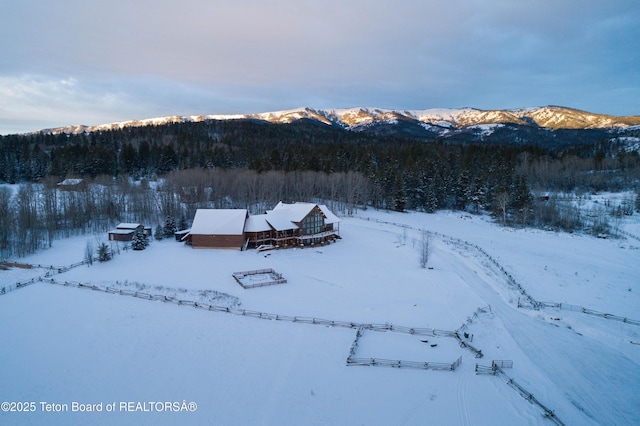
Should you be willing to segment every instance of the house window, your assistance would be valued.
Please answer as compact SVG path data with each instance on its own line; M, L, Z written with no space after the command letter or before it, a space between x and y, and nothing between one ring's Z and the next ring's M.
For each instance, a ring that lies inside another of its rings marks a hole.
M302 227L303 235L307 235L316 234L322 232L322 216L316 213L308 216L303 219L302 223Z

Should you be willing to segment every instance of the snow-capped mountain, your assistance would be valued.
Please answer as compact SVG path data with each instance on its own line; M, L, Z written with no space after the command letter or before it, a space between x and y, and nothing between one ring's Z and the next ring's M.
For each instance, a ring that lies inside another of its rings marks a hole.
M373 126L394 126L402 124L414 125L439 134L445 134L450 131L477 127L482 132L488 132L497 126L508 124L553 129L621 129L640 125L640 116L627 116L623 117L592 113L564 107L552 106L504 110L483 110L471 108L453 109L399 110L377 108L321 109L303 108L254 114L175 116L127 121L95 126L69 126L42 130L43 133L68 133L72 134L144 126L154 126L173 123L194 122L209 120L258 120L273 123L290 123L302 120L312 121L356 131L364 130Z

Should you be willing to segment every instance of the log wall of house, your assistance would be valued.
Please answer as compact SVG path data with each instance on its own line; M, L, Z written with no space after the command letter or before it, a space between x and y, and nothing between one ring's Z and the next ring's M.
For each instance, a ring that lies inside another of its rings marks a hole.
M192 247L197 248L228 248L241 249L244 242L244 235L215 235L193 234L191 235Z

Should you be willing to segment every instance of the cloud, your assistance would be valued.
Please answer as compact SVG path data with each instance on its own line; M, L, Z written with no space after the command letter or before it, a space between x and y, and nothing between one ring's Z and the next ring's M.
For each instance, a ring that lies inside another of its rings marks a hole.
M636 0L581 0L522 2L510 0L403 0L396 2L369 0L327 0L322 2L242 0L231 1L103 0L84 2L77 0L24 0L6 5L0 18L0 72L3 94L13 101L1 100L0 120L24 119L28 116L63 124L189 113L257 112L301 106L322 107L376 106L398 108L458 107L501 108L559 103L617 114L640 114L640 100L631 95L640 85L640 3Z
M30 126L37 125L45 127L73 124L82 124L86 121L95 124L100 121L120 118L125 114L135 113L136 107L131 106L129 96L121 92L104 87L82 84L75 78L54 79L46 76L30 75L20 76L0 76L0 120L5 123L13 121L30 127L25 129L0 129L3 134L17 131L38 130ZM84 122L77 122L80 118Z

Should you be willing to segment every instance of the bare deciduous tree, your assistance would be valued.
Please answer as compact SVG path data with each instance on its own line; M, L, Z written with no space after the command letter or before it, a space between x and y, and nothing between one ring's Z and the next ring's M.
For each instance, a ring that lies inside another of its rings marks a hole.
M87 240L85 247L84 258L85 262L89 265L92 265L93 263L95 251L93 244L90 240Z
M507 215L507 211L510 201L510 195L506 192L502 192L497 194L495 200L496 206L499 211L502 215L502 224L506 224Z
M421 235L420 248L420 255L419 260L421 268L427 268L431 252L431 238L430 234L426 231L422 231Z

